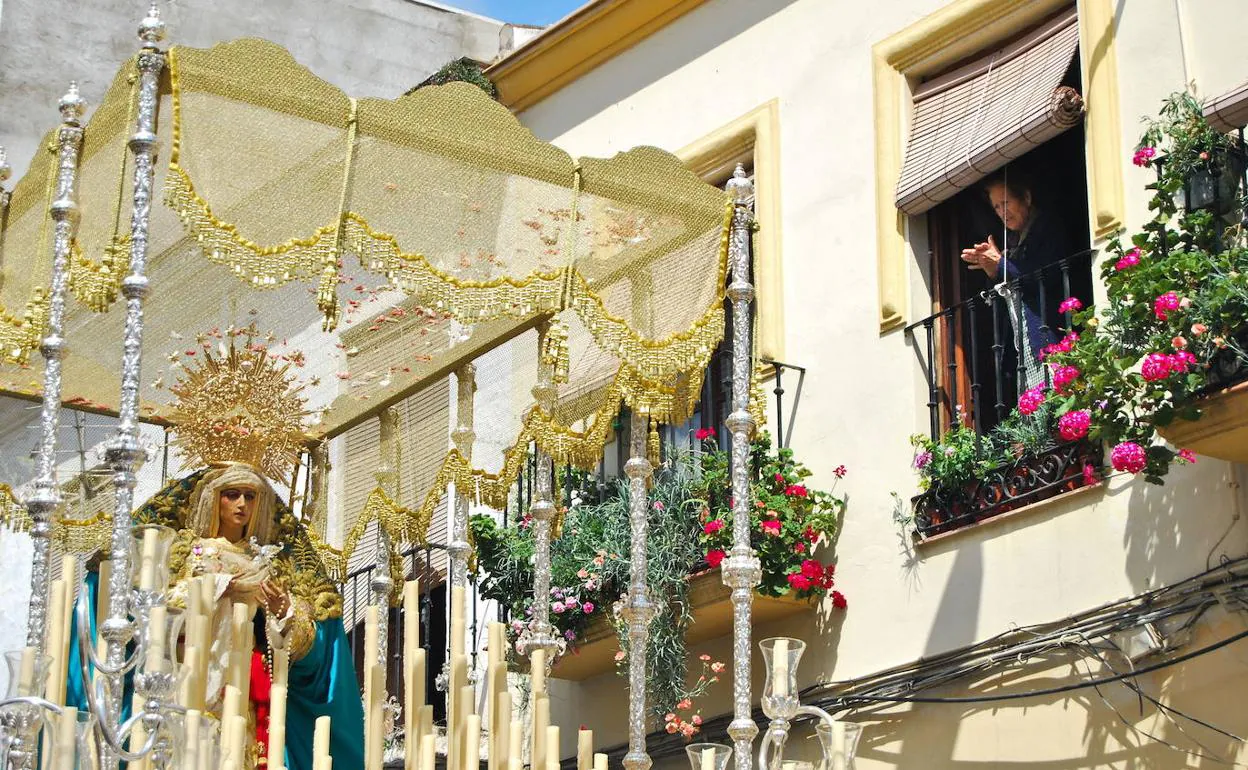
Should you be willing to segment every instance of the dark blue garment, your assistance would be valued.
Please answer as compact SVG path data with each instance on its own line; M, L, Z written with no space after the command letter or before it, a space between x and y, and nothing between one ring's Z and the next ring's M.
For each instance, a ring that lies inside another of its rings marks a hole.
M1055 267L1041 276L1036 273L1043 268L1052 266L1071 255L1063 229L1043 211L1037 211L1023 237L1012 231L1007 231L1006 271L1003 277L1016 286L1021 298L1023 324L1032 357L1038 357L1043 348L1057 341L1057 334L1050 328L1058 323L1057 307L1065 299L1061 271ZM1040 300L1043 292L1043 306ZM1046 319L1050 322L1046 328Z

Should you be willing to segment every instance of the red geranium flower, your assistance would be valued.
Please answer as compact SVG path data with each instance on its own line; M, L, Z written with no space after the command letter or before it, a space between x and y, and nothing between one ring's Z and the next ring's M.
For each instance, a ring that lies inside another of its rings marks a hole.
M807 578L814 579L822 577L823 571L823 567L821 563L812 559L804 559L801 565L801 574Z
M808 493L806 487L803 485L791 485L785 488L785 495L793 497L806 497Z
M781 533L782 523L778 520L773 519L771 520L762 521L760 525L763 532L766 534L773 536L779 536Z
M698 440L706 440L715 437L716 433L714 427L708 427L706 428L701 428L695 432L695 438Z
M719 567L726 554L723 550L715 549L707 552L705 559L710 567L715 568Z
M847 609L847 601L844 595L838 591L833 591L832 596L833 606L837 609Z
M793 588L800 591L809 590L812 586L812 582L810 579L799 573L794 573L787 576L787 580Z
M713 519L704 524L703 529L705 534L710 535L722 530L724 526L724 522L719 519Z

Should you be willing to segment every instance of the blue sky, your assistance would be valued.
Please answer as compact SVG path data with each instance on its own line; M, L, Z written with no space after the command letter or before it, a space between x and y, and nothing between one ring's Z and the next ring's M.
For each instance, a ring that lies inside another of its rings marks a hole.
M553 23L587 2L589 0L438 0L444 4L510 23L543 26Z

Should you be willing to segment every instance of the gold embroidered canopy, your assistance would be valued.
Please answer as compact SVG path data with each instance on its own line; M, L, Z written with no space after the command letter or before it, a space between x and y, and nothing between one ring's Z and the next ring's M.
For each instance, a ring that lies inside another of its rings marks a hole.
M205 49L172 48L162 90L158 187L165 192L151 219L141 412L146 418L160 418L184 363L230 340L229 330L247 326L269 331L268 354L289 362L305 383L311 438L333 437L484 354L491 358L477 385L503 407L477 433L506 451L485 452L475 468L451 449L435 483L455 480L487 500L503 496L531 440L563 463L595 464L622 402L669 423L692 413L703 371L724 330L723 305L729 200L662 150L641 147L608 159L574 158L533 136L505 109L472 85L426 87L396 100L352 99L299 65L281 47L259 40L242 40ZM79 173L80 224L73 248L63 393L66 403L110 411L117 404L123 316L117 301L126 266L131 172L126 145L136 105L134 61L124 66L87 125ZM57 168L51 137L16 188L0 237L3 274L0 289L0 392L33 396L39 389L37 345L45 322L51 255L49 206ZM558 397L552 414L533 406L538 356L555 361ZM544 350L538 351L536 325L554 319ZM436 489L417 491L413 503L427 509Z

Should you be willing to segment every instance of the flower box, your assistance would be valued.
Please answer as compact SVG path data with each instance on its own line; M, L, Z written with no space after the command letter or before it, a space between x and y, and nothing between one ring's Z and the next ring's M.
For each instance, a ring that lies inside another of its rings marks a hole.
M1085 474L1085 467L1100 468L1103 458L1103 446L1085 441L1060 444L1038 453L1025 455L1013 462L998 466L979 479L955 489L950 489L937 484L922 494L912 498L915 514L916 536L927 537L950 531L1095 483L1095 478Z
M1198 454L1239 463L1248 463L1248 381L1233 386L1200 399L1201 417L1195 421L1177 420L1157 431L1168 441L1178 447L1189 449Z
M691 645L726 636L732 632L732 607L730 599L731 589L723 584L720 570L714 569L690 575L689 600L692 606L693 620L686 634L686 643ZM615 627L608 613L601 613L584 631L581 644L558 660L552 670L552 677L578 682L614 669L615 655L619 648ZM811 610L816 606L811 601L787 597L762 596L756 593L753 601L752 624L766 623Z

